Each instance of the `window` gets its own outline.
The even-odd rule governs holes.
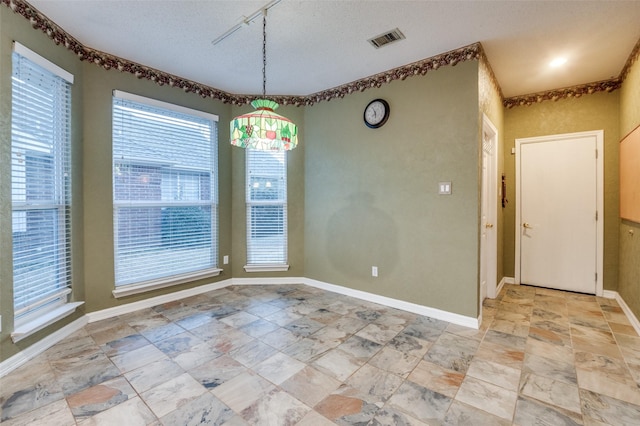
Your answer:
[[[173,283],[182,276],[215,275],[220,272],[217,268],[217,116],[121,92],[115,91],[113,101],[113,188],[116,286],[135,284]]]
[[[11,169],[12,207],[12,232],[14,311],[16,328],[66,304],[71,288],[71,245],[70,241],[71,211],[70,131],[71,109],[71,86],[74,76],[15,42],[12,63]]]
[[[281,268],[271,268],[271,270],[284,270],[288,269],[287,260],[287,204],[286,151],[264,151],[247,149],[246,154],[246,171],[247,241],[247,270],[266,270],[262,268],[250,268],[259,265],[281,265]]]

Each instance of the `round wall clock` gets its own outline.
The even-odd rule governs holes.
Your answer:
[[[382,99],[374,99],[365,108],[363,117],[365,123],[367,127],[375,129],[380,127],[385,124],[389,116],[390,110],[388,102]]]

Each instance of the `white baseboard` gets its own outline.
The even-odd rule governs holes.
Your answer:
[[[635,330],[640,336],[640,322],[617,291],[607,290],[603,290],[603,298],[615,299],[621,307],[627,318]]]
[[[244,278],[232,278],[231,281],[232,281],[231,285],[269,285],[298,284],[305,284],[306,278],[302,277],[269,277],[261,278],[248,277]]]
[[[114,307],[92,312],[86,314],[89,323],[137,311],[143,309],[178,300],[208,292],[226,287],[231,285],[232,279],[225,280],[174,292]]]
[[[51,334],[0,364],[0,378],[17,368],[74,332],[80,329],[89,323],[110,318],[193,296],[233,285],[267,285],[302,284],[371,302],[395,308],[441,320],[467,327],[478,329],[480,323],[479,318],[469,317],[425,306],[328,283],[302,277],[281,277],[255,278],[234,278],[171,293],[94,312],[87,313],[81,318]]]
[[[39,355],[54,345],[58,343],[70,335],[83,328],[88,323],[87,316],[85,315],[58,330],[52,333],[4,361],[0,365],[0,377],[2,377]]]
[[[504,276],[500,281],[496,290],[496,295],[498,295],[506,283],[507,284],[515,284],[515,279],[512,277],[508,277]]]
[[[478,329],[479,325],[478,318],[469,317],[433,308],[375,294],[311,279],[305,278],[304,284],[326,290],[353,297],[367,301],[395,308],[441,320],[467,327]]]
[[[425,306],[412,303],[346,287],[328,283],[304,277],[289,277],[255,278],[234,278],[231,280],[233,285],[254,285],[277,284],[302,284],[367,301],[395,308],[464,326],[478,329],[480,323],[478,318],[469,317]]]
[[[608,290],[604,290],[603,293],[603,298],[612,299],[616,299],[619,295],[617,291]]]

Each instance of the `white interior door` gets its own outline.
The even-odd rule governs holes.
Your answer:
[[[495,225],[497,220],[497,191],[498,185],[497,172],[498,135],[496,129],[487,117],[483,115],[482,175],[481,210],[480,233],[481,237],[480,258],[480,303],[487,297],[496,298],[497,272],[497,230]]]
[[[602,142],[602,132],[587,132],[578,134],[561,135],[544,138],[520,139],[516,141],[518,192],[517,203],[518,207],[519,265],[519,283],[594,294],[601,288],[601,233],[598,218],[601,211],[601,162],[598,158]]]

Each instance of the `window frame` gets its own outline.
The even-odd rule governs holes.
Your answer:
[[[14,329],[11,334],[12,341],[17,342],[74,312],[83,302],[70,302],[73,285],[72,262],[72,139],[71,135],[72,117],[72,90],[74,75],[39,55],[15,40],[12,55],[11,169],[12,255]],[[40,292],[37,297],[30,296],[17,306],[17,277],[21,275],[17,270],[29,257],[23,249],[16,251],[16,232],[26,238],[28,232],[35,232],[25,247],[31,250],[42,250],[43,246],[32,246],[38,242],[46,245],[46,255],[39,260],[50,259],[52,271],[43,270],[38,266],[34,269],[42,278],[25,285],[24,281],[19,284],[21,291],[36,286],[31,292]],[[52,212],[50,216],[51,226],[46,222],[36,224],[33,212]],[[22,76],[22,70],[35,79],[31,83]],[[29,221],[37,228],[30,231]],[[20,74],[16,75],[16,67],[20,67]],[[32,97],[37,97],[42,102],[35,102]]]
[[[112,179],[113,191],[114,272],[116,279],[112,293],[117,298],[176,285],[199,279],[218,276],[222,270],[218,268],[219,260],[219,243],[218,178],[218,116],[213,114],[154,99],[141,96],[118,90],[113,90],[112,113],[114,132],[112,136],[112,145],[114,152],[112,159],[113,175]],[[123,163],[116,159],[115,113],[117,100],[141,104],[152,111],[157,110],[191,116],[206,120],[211,122],[211,142],[210,151],[211,155],[210,168],[205,173],[210,173],[208,187],[210,194],[210,199],[186,200],[169,200],[167,195],[170,191],[171,182],[162,182],[166,172],[161,169],[157,171],[161,179],[158,187],[160,198],[147,200],[131,199],[125,200],[119,199],[116,190],[116,172]],[[118,213],[121,209],[134,208],[147,208],[152,209],[159,207],[168,209],[181,207],[188,208],[197,207],[210,208],[211,220],[211,265],[199,269],[129,282],[117,282],[119,255],[118,243],[119,233]],[[204,171],[197,169],[198,174]],[[200,182],[198,191],[202,188]],[[194,194],[192,188],[190,194]],[[133,166],[133,162],[128,165]],[[180,175],[170,175],[176,177]]]
[[[288,175],[287,151],[266,151],[247,149],[245,153],[245,192],[246,214],[246,264],[244,268],[246,272],[272,272],[285,271],[289,270],[288,257]],[[274,228],[283,230],[282,244],[275,252],[282,255],[261,262],[259,258],[264,256],[258,247],[253,254],[253,246],[255,242],[252,238],[257,232],[253,225],[260,220],[254,216],[254,207],[280,207],[282,211],[282,222]],[[263,178],[279,181],[280,188],[276,191],[279,195],[274,199],[257,199],[252,196],[252,177],[259,173],[263,174],[259,177]],[[265,159],[260,157],[274,154],[281,155],[281,158],[276,160],[282,163],[277,169],[269,166],[260,168],[257,162]]]

